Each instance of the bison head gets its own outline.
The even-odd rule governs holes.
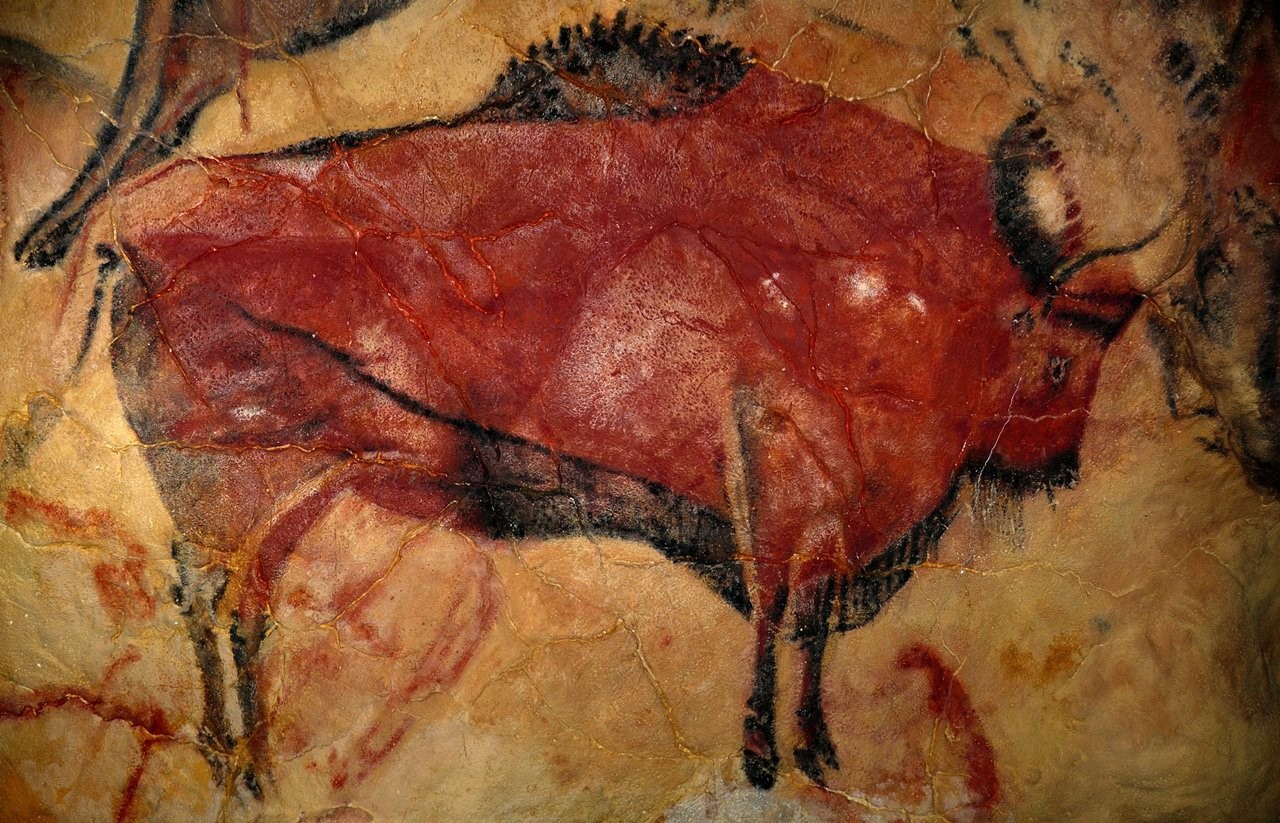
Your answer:
[[[1032,465],[1077,441],[1083,413],[1077,398],[1094,384],[1097,366],[1086,341],[1105,344],[1141,300],[1150,302],[1149,329],[1165,362],[1171,414],[1213,412],[1221,422],[1224,442],[1256,485],[1274,493],[1280,488],[1280,121],[1276,23],[1252,3],[1237,12],[1206,8],[1173,24],[1156,18],[1151,23],[1157,61],[1150,78],[1110,96],[1096,65],[1080,57],[1086,46],[1067,40],[1061,54],[1091,68],[1067,88],[1036,80],[1030,109],[993,142],[989,183],[997,226],[1032,294],[1044,299],[1036,316],[1023,317],[1027,350],[999,455],[1013,465]],[[1178,373],[1187,373],[1207,390],[1208,403],[1178,395]],[[1047,428],[1036,438],[1016,437],[1026,417]],[[1029,451],[1014,445],[1036,443]]]

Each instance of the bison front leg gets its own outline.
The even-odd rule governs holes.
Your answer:
[[[265,608],[242,605],[233,615],[230,635],[233,658],[237,671],[236,693],[241,712],[242,724],[247,749],[237,760],[237,782],[256,798],[262,798],[262,781],[265,777],[268,760],[266,714],[259,688],[260,678],[258,670],[259,654],[267,631],[267,616]]]
[[[743,728],[743,768],[745,776],[756,788],[769,789],[775,784],[779,762],[775,730],[777,667],[776,643],[788,604],[789,563],[772,561],[772,553],[761,551],[757,529],[760,499],[765,415],[755,390],[739,385],[734,391],[724,431],[726,448],[725,489],[738,552],[752,572],[752,623],[755,635],[751,692],[747,700]]]
[[[803,691],[799,717],[803,745],[796,750],[797,764],[813,780],[822,783],[822,763],[836,769],[838,765],[822,713],[821,671],[834,595],[831,573],[834,560],[841,554],[839,518],[835,516],[845,495],[834,479],[844,475],[816,449],[810,432],[840,431],[841,418],[810,398],[779,391],[776,407],[768,408],[758,389],[736,388],[726,442],[726,492],[739,550],[755,570],[755,670],[744,726],[744,772],[755,786],[768,789],[775,782],[779,760],[775,740],[776,644],[794,579],[798,592],[792,610],[796,620],[796,634],[801,643]]]
[[[775,716],[777,665],[776,643],[788,601],[786,566],[767,565],[756,569],[757,600],[753,619],[755,632],[754,669],[751,692],[747,702],[747,712],[744,720],[743,767],[746,777],[756,788],[769,789],[775,782],[779,763],[775,729]]]
[[[794,752],[797,767],[816,784],[825,785],[824,767],[839,770],[839,764],[825,719],[821,687],[823,659],[830,631],[830,623],[835,593],[835,583],[831,574],[821,574],[798,585],[795,600],[795,634],[800,654],[800,699],[797,711],[798,728],[802,744]]]

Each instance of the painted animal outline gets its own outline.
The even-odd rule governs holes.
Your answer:
[[[453,139],[467,131],[538,130],[522,119],[523,89],[544,87],[545,77],[505,78],[486,107],[455,127],[369,137],[349,151],[309,145],[291,155],[226,162],[217,197],[193,198],[178,185],[190,165],[166,172],[129,195],[138,215],[120,233],[131,269],[116,296],[114,361],[129,420],[149,448],[154,473],[180,528],[196,542],[237,546],[235,658],[242,671],[240,697],[258,764],[266,763],[266,737],[252,675],[271,587],[297,540],[341,490],[352,489],[395,510],[431,518],[452,506],[458,526],[500,535],[600,530],[645,538],[680,560],[704,563],[712,586],[745,612],[738,557],[751,569],[757,641],[755,679],[744,727],[744,768],[756,785],[771,785],[780,762],[774,733],[775,649],[789,604],[803,655],[797,765],[816,781],[838,763],[822,713],[821,663],[829,631],[869,621],[945,528],[956,484],[970,468],[1068,480],[1103,351],[1137,306],[1111,251],[1067,283],[1053,283],[1009,265],[1021,242],[1057,244],[1055,271],[1074,262],[1062,237],[1001,241],[988,202],[990,187],[1015,186],[1027,163],[1051,162],[1051,143],[1032,115],[1011,127],[997,150],[996,177],[988,179],[985,158],[921,145],[914,131],[846,103],[821,104],[820,92],[744,67],[732,51],[721,51],[724,86],[710,102],[672,97],[662,119],[614,106],[607,119],[546,124],[558,150],[627,141],[672,149],[675,166],[701,158],[687,147],[760,138],[753,130],[827,120],[914,153],[949,193],[947,217],[964,226],[952,232],[926,217],[912,251],[976,249],[967,273],[935,253],[941,284],[928,285],[919,267],[892,268],[914,255],[888,246],[877,255],[800,253],[743,200],[748,225],[651,232],[596,211],[572,221],[475,208],[518,230],[549,230],[549,223],[615,227],[622,254],[599,288],[620,290],[626,317],[634,317],[637,267],[667,286],[688,285],[698,299],[679,316],[698,338],[721,306],[741,314],[723,322],[720,364],[701,376],[710,413],[695,422],[659,416],[664,431],[683,431],[687,442],[656,449],[652,434],[617,449],[582,420],[560,420],[541,430],[511,409],[533,405],[520,377],[548,365],[529,355],[496,369],[502,358],[464,347],[495,336],[462,329],[467,318],[546,318],[548,310],[518,311],[513,303],[566,279],[526,259],[518,281],[489,289],[502,266],[468,242],[395,268],[436,271],[443,288],[424,305],[450,305],[454,319],[432,313],[436,342],[457,321],[445,377],[482,374],[481,357],[497,380],[462,392],[427,379],[410,392],[396,380],[377,362],[383,349],[423,352],[424,323],[403,296],[380,309],[407,321],[394,345],[370,349],[280,308],[250,282],[292,285],[290,300],[306,289],[298,271],[229,284],[237,271],[267,272],[284,251],[310,276],[322,264],[330,285],[371,275],[364,261],[408,254],[396,238],[448,238],[451,232],[388,224],[422,213],[386,191],[379,151]],[[968,409],[944,405],[973,385],[973,372],[952,386],[927,368],[872,387],[863,373],[827,373],[810,385],[798,374],[832,369],[841,357],[864,365],[875,358],[851,338],[813,358],[814,327],[831,328],[816,286],[854,301],[840,310],[865,313],[890,291],[901,314],[876,320],[893,333],[920,332],[920,317],[941,312],[943,330],[967,329],[963,340],[932,340],[935,356],[967,352],[988,384]],[[911,385],[934,393],[915,405],[943,404],[937,442],[905,457],[876,453],[871,431],[844,455],[850,421],[911,420]],[[323,227],[307,229],[305,244],[271,244],[287,222],[246,229],[236,191],[273,192]],[[324,402],[291,394],[279,369],[286,362],[309,365],[348,395]],[[511,169],[472,154],[452,165],[490,182],[476,190],[510,198]],[[901,179],[873,186],[887,215],[912,203],[911,165]],[[868,390],[868,411],[855,416],[827,390],[843,378]],[[379,282],[374,290],[347,294],[335,303],[353,311],[372,294],[397,295],[412,284]],[[188,603],[197,645],[212,646],[207,604]],[[706,201],[663,180],[662,209]],[[556,259],[590,260],[584,238],[561,237]],[[695,454],[688,477],[655,462],[654,455]],[[229,738],[221,706],[205,706],[211,738]],[[277,487],[266,489],[238,464],[271,465]],[[1003,219],[1005,234],[1035,218],[1016,202]],[[499,225],[461,233],[493,243],[513,234]],[[893,499],[865,503],[867,479],[873,475]],[[307,458],[271,450],[305,437],[312,450]],[[380,403],[378,426],[342,413]],[[593,27],[591,37],[634,36],[625,24]],[[560,349],[533,334],[519,341],[525,351]],[[806,501],[797,476],[828,484]],[[823,266],[842,257],[864,265],[839,274]],[[832,203],[815,194],[801,216],[811,218]],[[758,176],[725,188],[760,195]],[[674,369],[667,363],[657,390],[672,391]],[[864,217],[852,235],[865,241],[875,221]],[[642,151],[630,160],[636,169],[659,167]],[[308,311],[332,311],[336,295],[327,294]],[[661,262],[682,256],[688,264],[677,276]],[[920,484],[919,454],[937,465]],[[893,168],[870,157],[855,172]],[[146,225],[161,202],[167,207],[160,227]],[[822,148],[847,151],[848,131]],[[673,129],[713,129],[696,141]],[[214,491],[192,497],[194,481],[212,483]],[[222,318],[224,332],[209,331],[208,317]],[[868,456],[881,460],[872,472],[857,463]],[[566,192],[543,179],[543,196]],[[847,516],[857,507],[885,520]],[[854,536],[835,513],[861,526]]]

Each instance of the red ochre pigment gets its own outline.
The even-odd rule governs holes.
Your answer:
[[[948,148],[865,106],[823,98],[822,90],[757,69],[724,97],[692,113],[651,121],[474,124],[389,135],[331,157],[262,156],[174,166],[117,203],[118,236],[142,288],[132,293],[158,339],[158,368],[180,377],[169,402],[151,398],[142,414],[156,439],[192,445],[304,447],[341,453],[411,455],[437,477],[454,469],[460,437],[446,425],[416,417],[381,388],[448,418],[506,432],[615,470],[646,478],[723,512],[734,389],[745,387],[771,430],[756,459],[756,556],[783,562],[807,542],[815,520],[837,516],[840,534],[818,554],[854,570],[936,507],[961,467],[985,462],[1032,470],[1077,448],[1105,346],[1096,336],[1058,319],[1028,287],[993,228],[985,157]],[[1130,303],[1120,290],[1058,298],[1109,319]]]
[[[118,525],[110,513],[101,509],[74,510],[60,502],[43,499],[21,489],[12,489],[7,494],[5,502],[5,522],[18,529],[42,528],[49,530],[51,539],[116,543],[124,549],[128,556],[119,560],[94,562],[93,575],[100,602],[107,613],[118,623],[147,620],[155,615],[155,600],[145,576],[146,553],[142,545]]]
[[[981,722],[971,703],[967,690],[952,669],[942,661],[935,650],[924,644],[916,644],[902,651],[896,662],[898,668],[904,670],[918,669],[927,676],[929,687],[928,703],[930,711],[949,728],[948,736],[962,740],[965,747],[964,756],[968,771],[966,783],[974,798],[974,805],[982,809],[993,809],[1000,799],[1000,788],[992,746],[983,732]]]
[[[576,507],[630,499],[636,518],[673,518],[669,531],[686,528],[672,506],[711,512],[737,536],[735,555],[753,568],[757,671],[745,723],[745,771],[756,786],[772,786],[778,761],[773,737],[774,645],[790,597],[805,657],[798,766],[815,781],[836,762],[820,709],[820,667],[835,588],[945,506],[963,472],[1041,473],[1076,456],[1106,346],[1137,306],[1122,265],[1103,255],[1050,295],[1043,272],[1022,271],[996,228],[988,158],[942,145],[874,110],[757,67],[714,102],[667,117],[441,124],[372,137],[356,148],[179,163],[115,200],[114,237],[130,270],[115,294],[113,360],[124,408],[142,441],[165,445],[147,454],[180,530],[205,530],[244,562],[238,600],[251,660],[263,612],[291,550],[345,488],[402,514],[503,532],[493,499],[519,487],[518,514],[568,495]],[[1057,167],[1042,128],[1019,125]],[[1076,234],[1063,253],[1082,253]]]

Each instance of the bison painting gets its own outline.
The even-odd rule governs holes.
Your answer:
[[[822,714],[822,661],[829,634],[868,623],[940,539],[966,479],[998,477],[1022,491],[1072,482],[1104,352],[1141,302],[1124,259],[1151,238],[1112,248],[1090,247],[1078,205],[1064,184],[1054,220],[1031,181],[1070,179],[1065,161],[1034,108],[1013,122],[985,156],[948,147],[877,111],[768,70],[724,43],[618,19],[562,32],[513,62],[478,109],[450,121],[316,142],[267,155],[181,162],[132,184],[112,203],[112,242],[97,247],[103,285],[114,275],[112,361],[124,407],[180,532],[178,591],[204,672],[206,748],[225,754],[245,738],[255,766],[243,772],[250,790],[270,760],[255,670],[273,590],[295,545],[342,491],[352,490],[385,508],[496,538],[601,533],[643,540],[696,571],[755,627],[755,663],[744,723],[743,770],[756,787],[772,786],[781,761],[775,728],[776,644],[789,636],[800,648],[797,767],[817,783],[839,762]],[[230,614],[243,728],[226,711],[214,609]]]

